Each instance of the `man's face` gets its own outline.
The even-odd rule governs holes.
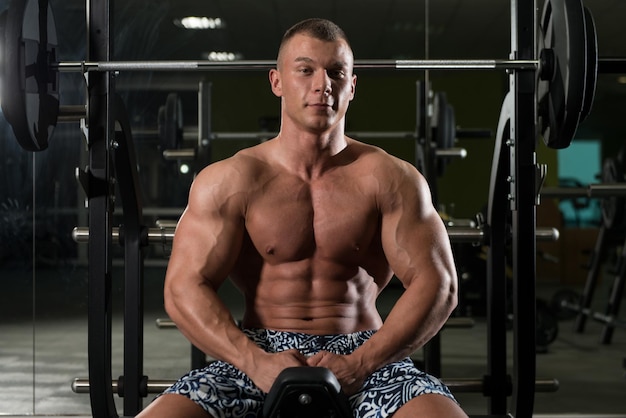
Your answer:
[[[355,92],[356,76],[352,74],[353,64],[353,55],[347,43],[343,40],[327,42],[302,34],[297,34],[284,45],[279,58],[278,69],[270,71],[270,80],[274,94],[282,98],[283,114],[283,123],[292,123],[305,130],[316,133],[322,133],[337,126],[343,119]]]

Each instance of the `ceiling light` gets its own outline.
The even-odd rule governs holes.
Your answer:
[[[216,29],[220,29],[225,27],[225,23],[222,19],[218,17],[216,18],[192,16],[188,16],[183,18],[174,20],[174,24],[180,27],[191,30],[199,30]]]
[[[224,51],[212,51],[210,52],[203,53],[203,58],[210,61],[219,62],[223,62],[241,60],[243,56],[239,53]]]
[[[618,84],[626,84],[626,76],[619,76],[617,79]]]

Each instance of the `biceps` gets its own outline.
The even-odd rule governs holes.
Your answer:
[[[171,255],[168,267],[168,275],[211,283],[214,287],[219,287],[228,274],[235,262],[240,250],[243,234],[243,226],[241,221],[221,217],[201,216],[191,213],[186,213],[180,220],[175,236]]]
[[[400,212],[391,214],[383,218],[383,247],[389,263],[395,274],[406,286],[416,277],[425,273],[438,273],[440,268],[447,269],[446,265],[450,262],[450,249],[446,230],[438,214],[433,210],[423,217],[419,217],[416,213],[404,213]]]

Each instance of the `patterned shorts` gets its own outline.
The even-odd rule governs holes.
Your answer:
[[[215,361],[203,369],[195,370],[184,376],[163,393],[185,395],[198,404],[214,417],[256,418],[261,416],[263,404],[266,395],[242,372],[230,364],[222,361]],[[390,416],[411,399],[422,394],[440,394],[454,400],[453,396],[445,385],[437,379],[417,369],[410,358],[386,365],[369,376],[360,390],[349,398],[355,418],[381,418]],[[376,331],[366,331],[350,334],[328,335],[315,335],[259,329],[245,329],[244,333],[267,352],[277,352],[295,348],[308,356],[323,350],[338,354],[349,354],[370,338]]]

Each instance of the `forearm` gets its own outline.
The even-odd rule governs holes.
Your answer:
[[[165,299],[166,310],[181,332],[188,340],[202,351],[211,357],[231,363],[242,371],[252,368],[256,358],[265,353],[249,339],[237,326],[228,308],[222,301],[213,288],[205,284],[198,284],[181,289],[166,288]]]
[[[457,301],[455,286],[447,285],[453,278],[450,278],[437,287],[416,281],[409,285],[390,311],[382,327],[362,346],[353,353],[363,369],[370,373],[384,365],[407,357],[428,342],[441,328],[456,305]]]

